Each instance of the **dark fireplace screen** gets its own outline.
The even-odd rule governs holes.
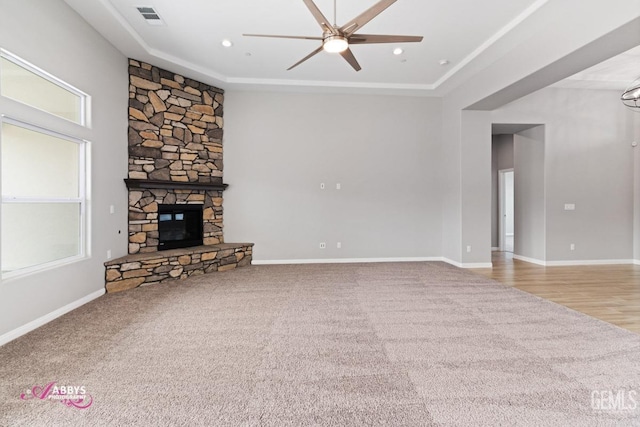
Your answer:
[[[159,241],[158,250],[164,250],[203,245],[203,228],[202,205],[158,205],[158,219]]]

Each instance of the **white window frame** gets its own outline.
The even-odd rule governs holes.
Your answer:
[[[6,96],[2,94],[2,90],[0,87],[0,95],[6,98],[27,106],[35,110],[41,111],[59,119],[63,120],[86,127],[88,126],[88,115],[89,95],[47,72],[4,49],[0,48],[0,57],[5,59],[25,69],[74,94],[80,98],[80,121],[78,122],[55,114],[49,111],[44,110],[25,103],[19,100]]]
[[[20,114],[21,120],[12,118],[10,112],[0,112],[0,130],[3,123],[9,124],[78,144],[79,149],[78,166],[78,197],[68,198],[6,197],[2,195],[2,181],[0,176],[0,196],[2,204],[7,203],[70,203],[79,204],[80,210],[79,251],[76,255],[0,274],[0,282],[68,264],[85,259],[90,256],[89,249],[90,237],[88,216],[90,209],[88,205],[90,188],[89,163],[91,142],[72,133],[77,129],[79,134],[89,127],[90,109],[90,96],[47,72],[9,52],[0,47],[0,57],[12,62],[80,97],[80,123],[38,108],[3,95],[0,87],[0,97],[11,100],[25,106],[36,114]],[[41,114],[35,112],[44,112],[49,117],[54,118],[53,125],[64,130],[60,132],[38,124]],[[0,146],[1,142],[2,131],[0,132]],[[0,222],[2,213],[0,209]],[[0,247],[0,252],[5,248]],[[81,128],[75,128],[80,124]],[[56,120],[60,125],[56,125]]]

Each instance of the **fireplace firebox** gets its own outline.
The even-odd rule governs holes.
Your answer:
[[[158,206],[158,225],[159,237],[158,250],[164,250],[203,245],[203,214],[202,205],[168,205],[162,204]]]

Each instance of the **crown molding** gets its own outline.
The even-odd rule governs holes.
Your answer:
[[[147,61],[154,59],[162,61],[159,65],[165,67],[172,65],[180,68],[183,73],[186,69],[200,75],[194,76],[202,79],[206,77],[207,82],[224,89],[309,92],[325,92],[352,93],[379,94],[417,96],[443,96],[438,90],[455,76],[464,80],[463,71],[467,66],[526,19],[546,4],[550,0],[537,0],[483,43],[434,83],[413,83],[409,84],[399,83],[331,81],[312,80],[276,79],[244,78],[224,75],[213,69],[196,64],[150,46],[119,12],[110,0],[97,0],[144,52],[147,57],[138,59]],[[122,52],[128,57],[133,57],[130,52]]]

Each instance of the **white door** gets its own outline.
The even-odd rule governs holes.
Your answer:
[[[513,252],[515,235],[514,228],[514,169],[499,170],[499,251]]]

